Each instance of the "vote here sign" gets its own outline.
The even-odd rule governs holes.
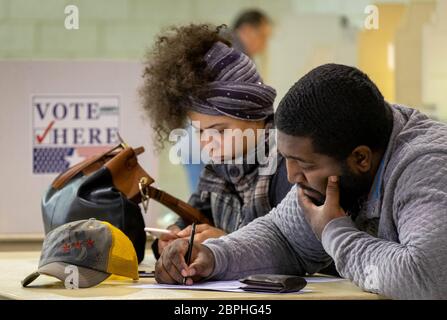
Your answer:
[[[33,174],[42,174],[59,173],[87,158],[92,155],[102,152],[119,142],[118,136],[120,112],[119,97],[112,95],[101,96],[43,95],[33,95],[31,99],[32,117]]]

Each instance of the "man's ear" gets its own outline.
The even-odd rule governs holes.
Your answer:
[[[359,173],[365,173],[369,171],[372,167],[373,153],[371,149],[367,146],[362,145],[355,148],[349,156],[347,160],[348,165],[354,172]]]

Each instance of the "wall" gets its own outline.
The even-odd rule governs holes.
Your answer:
[[[423,31],[422,54],[422,93],[423,101],[426,107],[435,117],[447,122],[447,31],[447,0],[442,0],[437,2],[436,10],[434,11],[429,23],[424,26]]]
[[[427,112],[422,97],[423,67],[422,55],[423,49],[423,26],[427,24],[433,13],[435,6],[435,2],[422,2],[416,1],[410,3],[402,19],[402,23],[398,28],[395,35],[395,52],[397,59],[395,59],[396,101],[407,105],[416,106]]]
[[[400,22],[406,8],[404,5],[398,4],[378,4],[379,14],[379,29],[364,29],[359,33],[358,50],[358,64],[359,68],[366,72],[377,85],[386,99],[393,102],[395,101],[395,69],[394,65],[395,61],[394,50],[395,44],[394,42],[396,30]]]

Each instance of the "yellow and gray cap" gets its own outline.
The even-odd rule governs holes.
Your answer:
[[[138,263],[136,253],[131,241],[123,232],[109,223],[92,219],[72,222],[62,225],[48,233],[44,241],[41,255],[38,270],[25,278],[21,283],[24,287],[30,284],[41,274],[55,277],[64,282],[71,273],[66,267],[71,266],[76,267],[78,276],[77,283],[80,288],[94,287],[112,275],[124,276],[136,280],[138,279]]]

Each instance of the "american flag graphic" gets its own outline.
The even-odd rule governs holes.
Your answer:
[[[37,174],[46,173],[59,173],[64,171],[76,164],[92,156],[109,150],[112,146],[101,146],[99,147],[79,147],[75,148],[71,147],[37,147],[33,148],[33,172]]]

